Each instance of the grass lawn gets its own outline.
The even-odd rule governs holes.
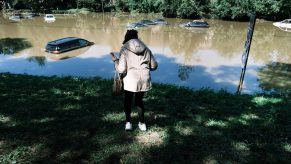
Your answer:
[[[147,163],[291,163],[291,101],[289,96],[265,95],[235,95],[222,91],[216,92],[207,89],[193,90],[168,85],[154,84],[154,88],[145,95],[147,132],[140,132],[137,128],[138,119],[136,108],[133,114],[134,131],[130,132],[124,132],[123,96],[115,97],[111,96],[111,89],[112,81],[99,78],[86,79],[70,77],[46,77],[1,73],[0,78],[0,163]]]

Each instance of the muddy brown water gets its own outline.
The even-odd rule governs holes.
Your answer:
[[[51,76],[72,76],[89,77],[100,76],[106,78],[112,78],[114,69],[108,53],[112,51],[117,53],[121,47],[127,24],[143,19],[150,19],[155,16],[130,16],[126,14],[100,13],[101,14],[56,15],[56,22],[46,23],[42,16],[16,22],[10,22],[7,15],[0,15],[0,72],[9,72],[14,73]],[[216,90],[225,89],[231,92],[236,92],[241,72],[241,56],[243,52],[247,32],[248,22],[233,22],[217,20],[207,20],[211,28],[180,28],[179,24],[191,21],[184,19],[165,18],[169,25],[163,26],[157,25],[139,29],[139,37],[149,46],[159,63],[159,69],[152,73],[153,82],[173,84],[197,89],[202,88],[210,88]],[[264,91],[279,91],[290,90],[291,86],[290,82],[291,52],[291,33],[283,31],[272,25],[273,22],[257,21],[250,52],[243,89],[244,94]],[[92,46],[56,55],[44,52],[44,48],[47,42],[66,37],[80,37],[96,43]]]

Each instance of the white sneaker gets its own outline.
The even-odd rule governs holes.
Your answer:
[[[128,131],[132,130],[132,124],[130,122],[126,122],[125,126],[125,130]]]
[[[141,123],[139,122],[138,126],[141,131],[146,131],[146,124],[145,123]]]

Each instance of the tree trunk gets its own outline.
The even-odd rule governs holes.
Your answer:
[[[112,4],[115,4],[117,0],[110,0],[111,5]]]

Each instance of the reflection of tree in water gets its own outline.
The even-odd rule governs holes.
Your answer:
[[[45,66],[46,62],[46,58],[43,56],[32,56],[34,57],[30,57],[26,59],[30,62],[35,62],[40,66]]]
[[[33,47],[32,46],[32,44],[25,39],[23,38],[2,38],[4,39],[0,39],[0,54],[8,55],[12,55],[18,52],[27,48]]]
[[[253,58],[258,61],[259,60],[265,61],[268,58],[266,57],[270,58],[276,54],[276,60],[279,62],[289,62],[291,61],[290,54],[290,46],[289,46],[291,35],[288,33],[279,31],[279,30],[267,24],[263,24],[256,26],[261,30],[257,30],[254,39],[252,43],[252,47],[253,47],[251,51]]]
[[[195,33],[188,31],[182,31],[178,33],[169,33],[169,44],[171,48],[171,49],[175,55],[182,54],[187,58],[192,58],[193,52],[205,48],[204,44],[208,42],[207,37],[208,34],[206,30],[205,33]]]
[[[72,26],[72,31],[77,33],[82,36],[86,36],[88,37],[84,39],[88,39],[92,36],[95,36],[91,38],[92,40],[97,38],[97,41],[102,40],[103,43],[110,43],[115,51],[116,50],[120,48],[123,39],[124,33],[126,29],[122,25],[122,20],[123,22],[126,20],[122,19],[115,19],[117,18],[111,15],[113,14],[105,14],[95,13],[93,14],[78,14],[76,20]],[[117,35],[112,35],[113,30],[116,30],[113,32]],[[119,27],[117,28],[114,27]]]
[[[182,65],[180,65],[178,71],[178,77],[183,81],[187,80],[188,79],[191,72],[192,72],[193,68],[192,66]]]
[[[291,91],[291,64],[279,63],[271,63],[262,68],[259,72],[258,77],[259,78],[258,80],[262,89],[266,91],[269,91],[285,95],[290,95]]]
[[[209,30],[211,30],[213,34],[213,38],[211,39],[212,43],[212,48],[216,49],[222,55],[227,58],[232,58],[236,55],[242,53],[245,40],[246,40],[247,27],[247,23],[237,22],[220,21],[214,24],[213,25]]]

